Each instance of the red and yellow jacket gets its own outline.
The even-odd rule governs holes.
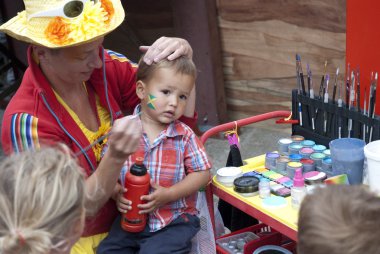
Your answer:
[[[58,142],[66,144],[75,154],[79,153],[90,144],[87,138],[71,116],[57,99],[48,81],[32,56],[32,50],[30,46],[27,53],[29,66],[24,74],[21,85],[6,108],[3,118],[1,138],[3,151],[7,154],[22,152],[27,149],[37,149],[44,144],[50,144]],[[86,83],[90,104],[97,113],[95,95],[99,95],[100,105],[109,111],[112,125],[115,119],[123,117],[123,112],[131,113],[139,101],[135,91],[136,67],[131,64],[126,57],[118,53],[101,49],[100,53],[103,58],[103,67],[95,70],[90,78]],[[93,218],[87,220],[83,236],[90,236],[108,231],[117,214],[117,210],[114,201],[110,199]],[[78,156],[79,162],[88,177],[99,166],[92,148]],[[192,118],[181,117],[181,120],[193,128],[196,123],[196,117]]]

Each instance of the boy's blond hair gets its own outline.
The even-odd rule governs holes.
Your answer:
[[[28,151],[5,158],[0,165],[0,253],[6,254],[21,253],[35,254],[40,253],[58,253],[64,251],[68,252],[75,239],[73,239],[74,227],[80,225],[84,210],[85,200],[85,181],[82,171],[74,159],[65,151],[66,147],[44,148],[36,152]]]
[[[143,61],[144,55],[140,58],[140,60],[138,64],[137,76],[137,80],[148,81],[153,75],[156,70],[160,68],[174,68],[176,74],[177,73],[189,75],[195,78],[196,78],[197,72],[194,62],[189,58],[185,56],[182,56],[172,60],[163,59],[157,63],[153,62],[150,66]]]
[[[319,188],[312,194],[307,196],[302,203],[299,216],[298,229],[298,254],[359,254],[368,253],[375,254],[380,253],[380,198],[361,186],[336,185],[332,185],[325,188]]]

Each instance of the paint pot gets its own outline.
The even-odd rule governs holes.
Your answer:
[[[276,168],[276,160],[279,156],[280,158],[280,154],[271,152],[270,153],[266,153],[265,162],[265,167],[270,170],[272,170]]]
[[[289,155],[292,154],[298,154],[300,149],[302,148],[302,144],[301,146],[300,143],[293,143],[289,145]]]
[[[242,175],[242,169],[239,167],[225,167],[217,170],[216,177],[217,181],[223,185],[227,187],[232,187],[233,185],[234,180]]]
[[[253,176],[243,176],[236,178],[234,181],[234,191],[245,197],[250,197],[258,194],[259,186],[259,179]]]
[[[297,169],[301,168],[302,170],[302,163],[298,162],[289,162],[287,165],[287,176],[292,179],[293,179],[296,169]]]
[[[315,169],[315,164],[313,160],[311,159],[304,158],[299,161],[302,163],[303,167],[303,171],[304,173],[312,171],[316,170]]]
[[[322,152],[327,156],[325,157],[331,157],[331,153],[330,149],[327,149]]]
[[[300,154],[290,154],[289,156],[289,160],[291,161],[295,161],[298,162],[304,157]]]
[[[301,142],[301,145],[304,147],[309,147],[310,148],[314,146],[315,144],[315,142],[311,140],[305,140]]]
[[[322,161],[326,156],[325,154],[321,153],[319,153],[315,152],[310,155],[310,159],[312,159],[314,161],[316,169],[319,170],[321,169],[322,165]]]
[[[322,152],[326,150],[326,146],[322,145],[315,145],[312,147],[315,152],[318,153],[324,153]]]
[[[311,171],[304,174],[305,182],[306,184],[311,185],[315,185],[322,184],[323,182],[327,177],[326,173],[317,171]]]
[[[300,143],[306,139],[302,136],[300,135],[292,135],[291,138],[294,144],[295,143]]]
[[[328,177],[331,177],[333,175],[332,170],[332,159],[330,158],[325,158],[322,160],[322,164],[321,171],[326,173]]]
[[[304,147],[300,149],[299,154],[303,156],[303,158],[310,158],[310,155],[315,151],[310,147]]]
[[[278,151],[280,154],[281,155],[288,155],[288,149],[289,145],[293,142],[292,139],[288,138],[283,138],[278,141]]]
[[[277,158],[276,163],[276,168],[277,169],[273,170],[280,174],[284,175],[288,175],[287,174],[286,166],[289,161],[290,163],[290,159],[289,158],[284,156],[281,156]]]

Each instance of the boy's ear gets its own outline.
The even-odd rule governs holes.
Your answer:
[[[140,100],[144,99],[146,96],[145,86],[144,82],[143,82],[140,80],[138,80],[136,84],[136,93]]]

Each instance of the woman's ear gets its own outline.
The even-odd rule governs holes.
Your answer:
[[[33,53],[35,57],[38,62],[45,60],[47,56],[47,52],[46,48],[40,46],[32,45]]]
[[[143,100],[146,96],[146,86],[143,81],[139,80],[138,80],[136,84],[136,93],[140,100]]]

